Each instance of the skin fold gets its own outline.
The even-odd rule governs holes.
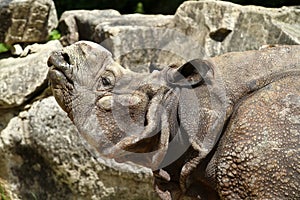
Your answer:
[[[119,162],[130,161],[151,168],[155,178],[155,188],[161,199],[181,199],[186,196],[195,199],[300,199],[299,182],[300,89],[300,46],[281,46],[252,51],[229,53],[205,60],[197,59],[188,62],[181,66],[167,65],[163,70],[150,73],[136,73],[124,68],[114,61],[110,52],[99,45],[91,42],[81,41],[52,53],[48,61],[49,71],[48,75],[54,96],[59,104],[76,126],[82,136],[92,148],[96,149],[100,156],[112,158]]]

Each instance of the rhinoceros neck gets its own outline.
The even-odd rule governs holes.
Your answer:
[[[290,47],[284,46],[259,51],[237,52],[225,54],[222,56],[212,58],[211,61],[215,66],[216,75],[218,78],[219,84],[223,85],[225,91],[229,101],[233,105],[243,97],[264,87],[273,82],[288,76],[300,75],[300,60],[297,54],[300,50],[299,46]]]

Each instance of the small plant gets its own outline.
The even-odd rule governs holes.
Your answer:
[[[0,43],[0,53],[3,53],[9,51],[10,47],[7,45],[3,43]]]
[[[7,195],[6,191],[5,190],[1,184],[0,187],[0,200],[11,200]]]
[[[51,31],[49,35],[49,40],[57,40],[61,38],[61,35],[59,31],[55,29]]]
[[[135,12],[135,13],[139,13],[143,14],[144,12],[143,3],[141,2],[139,2],[136,7]]]
[[[32,196],[33,200],[38,200],[37,196],[34,194],[36,193],[30,192],[31,196]]]

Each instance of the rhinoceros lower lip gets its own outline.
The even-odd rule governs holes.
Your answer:
[[[58,70],[53,67],[51,67],[48,72],[48,77],[52,85],[52,86],[56,87],[60,85],[65,84],[67,81],[66,77],[63,72],[62,72]]]
[[[64,84],[68,83],[72,85],[73,85],[73,80],[66,75],[64,71],[57,67],[53,65],[54,66],[51,66],[48,73],[48,77],[50,80],[52,84]]]

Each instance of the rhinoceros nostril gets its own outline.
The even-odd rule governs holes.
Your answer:
[[[57,66],[59,65],[59,62],[58,57],[56,53],[57,52],[53,52],[49,57],[47,61],[47,63],[48,67]]]
[[[70,62],[70,58],[68,54],[66,53],[62,53],[62,55],[66,63],[70,65],[71,63]]]
[[[47,61],[47,66],[50,67],[52,66],[52,60],[51,56],[50,56]]]
[[[56,51],[52,53],[49,58],[47,62],[48,67],[50,67],[54,66],[55,68],[64,69],[71,64],[69,55],[67,53],[59,51]]]

